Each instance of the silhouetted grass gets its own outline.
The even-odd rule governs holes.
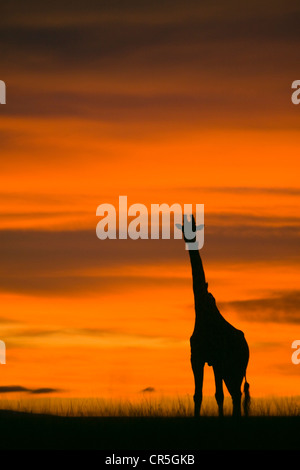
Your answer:
[[[274,398],[252,399],[252,413],[249,417],[237,420],[227,416],[223,419],[216,418],[217,408],[213,397],[204,398],[201,418],[196,420],[191,417],[193,413],[193,404],[192,397],[159,397],[152,394],[134,401],[93,398],[85,399],[81,398],[75,399],[53,397],[32,399],[0,400],[0,449],[71,449],[126,450],[181,450],[226,450],[230,449],[269,450],[299,450],[299,441],[298,432],[300,423],[299,406],[299,397],[287,398]],[[226,398],[226,415],[232,414],[230,399]]]
[[[0,409],[31,413],[47,414],[70,417],[189,417],[193,417],[193,400],[191,396],[170,397],[145,395],[136,400],[118,399],[96,398],[71,398],[51,397],[23,399],[4,399],[0,400]],[[262,417],[281,416],[283,417],[300,416],[300,396],[282,397],[251,398],[250,416]],[[201,411],[201,415],[208,417],[217,415],[217,406],[214,397],[204,397]],[[231,415],[232,410],[231,399],[225,396],[224,407],[224,411],[225,415]]]

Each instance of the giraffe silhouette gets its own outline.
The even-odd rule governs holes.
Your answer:
[[[217,307],[215,300],[212,294],[208,292],[208,287],[199,250],[189,249],[189,254],[192,271],[195,312],[196,316],[194,330],[190,339],[191,353],[191,364],[195,383],[194,406],[194,416],[199,418],[202,400],[203,376],[205,362],[213,368],[216,391],[215,396],[219,411],[219,416],[223,417],[223,405],[224,399],[223,380],[232,398],[233,408],[233,416],[237,417],[241,416],[241,385],[245,378],[244,391],[245,396],[243,406],[245,414],[247,417],[250,403],[249,385],[246,379],[246,371],[249,359],[249,349],[243,332],[235,328],[223,318]],[[182,227],[184,239],[187,244],[196,242],[196,230],[203,227],[196,227],[194,216],[190,222],[185,214]],[[187,224],[192,224],[192,230],[195,237],[190,240],[186,238],[185,233],[189,233]]]

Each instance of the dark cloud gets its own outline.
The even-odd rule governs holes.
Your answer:
[[[139,285],[179,285],[189,281],[180,278],[177,273],[167,278],[162,278],[158,269],[156,276],[127,276],[124,266],[174,265],[182,264],[188,268],[186,251],[182,240],[99,240],[94,230],[63,231],[3,230],[0,234],[0,291],[44,294],[80,294],[86,292],[95,293],[122,288],[129,288]],[[272,262],[277,263],[299,263],[299,224],[274,225],[264,225],[263,219],[244,220],[244,225],[237,224],[238,216],[232,216],[228,225],[225,219],[217,226],[217,216],[213,224],[207,223],[205,230],[205,241],[201,256],[208,265],[212,262],[225,266],[234,263]],[[90,269],[96,270],[94,275],[82,274]],[[116,273],[119,267],[123,269],[121,274]],[[107,269],[115,269],[109,276]]]
[[[7,393],[22,392],[26,392],[30,391],[30,390],[24,387],[20,386],[0,386],[0,393]]]
[[[232,308],[238,312],[245,320],[250,321],[275,322],[278,323],[291,323],[300,324],[300,290],[287,290],[280,292],[275,292],[268,297],[236,301],[221,304],[219,305],[226,309]]]
[[[292,187],[236,187],[217,186],[203,187],[181,187],[183,186],[174,188],[177,191],[192,191],[200,193],[204,192],[213,193],[226,193],[238,195],[261,195],[272,195],[295,196],[295,197],[300,196],[300,188]]]
[[[33,394],[45,394],[54,393],[59,391],[61,390],[50,388],[28,389],[28,388],[22,386],[14,385],[10,385],[6,386],[0,386],[0,394],[3,393],[12,393],[25,392]]]
[[[6,109],[6,115],[10,116],[53,117],[74,117],[89,118],[115,122],[127,120],[134,121],[137,117],[142,115],[146,121],[156,119],[159,113],[160,118],[168,116],[170,120],[178,119],[184,115],[188,116],[192,113],[200,118],[204,108],[215,109],[225,113],[229,106],[233,104],[238,112],[243,114],[244,106],[255,115],[257,104],[249,95],[240,96],[233,91],[229,94],[224,95],[223,90],[217,90],[213,93],[209,92],[203,87],[202,91],[194,94],[188,94],[184,92],[172,93],[165,92],[154,94],[129,93],[117,94],[106,92],[91,92],[83,90],[76,92],[54,92],[50,89],[46,92],[31,91],[24,93],[19,89],[13,94]],[[273,101],[274,106],[278,106],[278,102]],[[7,139],[7,146],[10,141]]]
[[[27,0],[25,9],[22,0],[12,0],[3,5],[3,23],[16,23],[20,19],[27,24],[30,19],[33,23],[37,18],[49,24],[49,18],[53,19],[54,26],[58,23],[58,19],[74,21],[74,18],[81,22],[91,18],[94,22],[102,18],[106,21],[113,20],[117,18],[152,21],[165,22],[180,20],[186,17],[197,18],[213,18],[222,12],[224,17],[230,17],[234,19],[246,17],[255,18],[271,18],[282,13],[283,5],[286,13],[299,12],[299,3],[295,0],[286,1],[280,0],[267,0],[262,3],[258,0],[254,0],[249,4],[241,5],[238,0],[230,0],[225,4],[220,0],[212,2],[205,0],[199,4],[199,0],[189,0],[188,5],[183,5],[181,0],[167,0],[155,3],[151,0],[127,0],[126,3],[122,0],[81,0],[75,2],[70,0],[54,0],[50,3],[41,3],[36,0]]]
[[[2,221],[17,220],[21,221],[22,220],[34,220],[47,219],[52,218],[50,219],[64,218],[72,215],[72,212],[68,211],[53,211],[45,212],[47,211],[39,212],[23,212],[8,212],[0,214],[0,220]],[[82,212],[74,212],[74,216],[86,215],[87,213],[82,211]]]
[[[272,371],[274,371],[278,373],[282,376],[291,376],[295,375],[295,376],[299,377],[299,367],[297,367],[290,361],[289,363],[279,364],[274,363],[271,367]],[[285,346],[287,347],[285,348],[290,348],[290,344]],[[291,350],[291,356],[292,354],[292,350]],[[298,412],[299,408],[297,408]]]
[[[12,335],[12,336],[17,337],[21,337],[25,336],[28,337],[26,338],[31,337],[52,336],[53,335],[62,333],[64,330],[39,330],[37,329],[33,330],[27,329],[23,329],[25,330],[18,330],[13,332]]]
[[[122,276],[82,276],[78,275],[70,276],[48,276],[16,277],[8,279],[1,279],[0,284],[0,291],[5,292],[17,292],[23,294],[31,294],[44,296],[51,295],[68,296],[66,295],[79,296],[87,294],[92,295],[97,295],[107,293],[120,292],[123,290],[135,289],[139,287],[156,287],[181,285],[187,281],[175,277],[171,278],[135,276],[126,277],[126,275]]]
[[[151,393],[155,392],[155,388],[153,387],[147,387],[142,390],[140,391],[143,393]]]
[[[12,274],[17,277],[29,277],[38,273],[41,276],[53,275],[56,271],[59,278],[59,271],[64,270],[63,274],[67,276],[66,271],[74,269],[91,267],[103,268],[126,264],[132,265],[148,263],[153,259],[153,255],[159,260],[171,260],[179,254],[173,251],[176,246],[182,248],[182,244],[177,243],[183,240],[176,241],[172,240],[112,240],[100,241],[96,236],[96,230],[60,231],[9,230],[0,232],[0,250],[1,258],[0,271],[8,277]],[[6,271],[9,266],[10,273]]]
[[[257,1],[249,8],[243,8],[235,1],[225,2],[189,2],[188,7],[180,1],[154,5],[150,2],[131,2],[81,2],[41,7],[37,2],[31,2],[24,12],[20,2],[7,2],[0,35],[2,48],[1,63],[8,89],[6,112],[10,115],[42,116],[78,116],[91,119],[133,121],[142,117],[146,121],[189,120],[210,124],[221,122],[225,125],[232,120],[238,125],[246,121],[255,125],[266,116],[273,116],[280,112],[281,126],[284,119],[297,125],[295,110],[290,106],[290,87],[294,72],[300,33],[299,26],[299,7],[295,4],[265,2],[263,8]],[[93,76],[109,84],[112,80],[124,89],[123,93],[93,90],[91,86],[85,87],[85,78]],[[52,91],[50,76],[55,82],[55,77],[66,77],[60,91]],[[129,82],[138,90],[143,83],[144,92],[129,92],[126,86]],[[146,83],[155,84],[158,93],[148,92]],[[32,88],[23,85],[24,76],[31,77]],[[47,83],[46,91],[41,93],[41,73]],[[69,81],[77,82],[76,92],[69,92]],[[169,81],[175,91],[171,94],[165,84]],[[274,117],[271,125],[277,125]]]
[[[9,54],[14,53],[22,59],[21,52],[27,53],[27,61],[38,65],[40,70],[52,70],[54,66],[62,66],[63,70],[70,67],[87,66],[91,68],[106,64],[110,66],[117,61],[121,64],[125,59],[133,64],[150,62],[161,66],[165,57],[168,64],[194,59],[194,66],[204,61],[203,65],[215,67],[219,45],[225,53],[225,57],[218,55],[222,68],[235,64],[253,70],[248,58],[241,54],[243,49],[256,51],[256,55],[252,57],[253,62],[266,70],[267,65],[274,67],[272,60],[277,56],[282,60],[286,60],[281,51],[274,51],[266,64],[261,61],[263,52],[272,51],[269,43],[290,42],[291,49],[294,50],[294,41],[298,41],[300,36],[296,14],[287,13],[280,18],[244,18],[238,20],[232,17],[196,18],[189,17],[172,23],[156,24],[146,19],[139,22],[124,18],[110,22],[104,18],[98,17],[94,24],[61,25],[53,27],[36,25],[31,27],[21,25],[1,27],[0,36],[5,51]],[[12,58],[7,55],[3,59],[8,61]],[[214,56],[207,56],[210,50]],[[263,49],[256,50],[259,44]],[[20,64],[26,64],[24,58]],[[226,64],[226,59],[231,62]],[[44,58],[50,58],[48,62]]]
[[[62,390],[50,388],[38,388],[40,389],[36,389],[30,390],[31,394],[47,394],[59,392]]]
[[[10,319],[6,317],[0,317],[0,324],[13,323],[15,323],[15,321]]]
[[[297,20],[300,9],[296,1],[272,1],[268,0],[262,3],[255,0],[251,2],[251,6],[246,4],[242,5],[236,0],[230,0],[225,4],[220,0],[214,2],[190,0],[187,5],[183,5],[182,0],[167,0],[154,4],[153,1],[145,0],[143,2],[130,0],[125,2],[113,0],[108,1],[102,0],[72,2],[68,1],[53,2],[43,5],[36,1],[26,1],[26,10],[21,0],[12,0],[2,6],[3,12],[2,27],[24,26],[33,29],[38,27],[57,29],[63,25],[67,27],[81,26],[106,25],[112,26],[121,24],[125,25],[130,24],[137,27],[141,25],[167,26],[191,24],[196,23],[200,26],[212,25],[207,30],[211,35],[215,34],[221,36],[223,32],[222,25],[230,37],[240,34],[270,36],[273,31],[282,35],[294,35],[297,31]]]
[[[147,122],[165,121],[174,122],[191,121],[205,125],[222,123],[227,127],[228,108],[231,108],[230,118],[238,124],[238,118],[248,119],[255,126],[255,119],[259,119],[257,112],[258,108],[264,107],[260,114],[263,119],[277,112],[283,112],[279,122],[274,121],[270,125],[274,127],[281,125],[284,118],[290,126],[297,125],[291,121],[297,116],[289,111],[293,111],[290,105],[290,79],[281,81],[280,90],[276,95],[276,99],[272,98],[274,91],[263,82],[258,83],[257,97],[253,98],[252,94],[242,90],[243,86],[235,88],[231,86],[227,79],[224,79],[225,84],[212,90],[208,83],[203,83],[202,86],[189,92],[178,85],[178,91],[170,92],[163,90],[154,93],[126,91],[122,93],[115,93],[106,90],[102,92],[90,90],[85,90],[84,86],[73,92],[65,91],[53,91],[50,84],[48,90],[43,92],[36,90],[25,91],[20,88],[10,88],[11,94],[5,115],[10,116],[15,116],[51,118],[75,117],[85,119],[90,119],[116,123],[126,122],[127,125],[135,125],[137,119]],[[19,133],[16,137],[16,147],[21,149],[22,142],[27,139]],[[5,148],[10,148],[13,143],[3,130]],[[225,88],[231,90],[225,94]]]
[[[37,330],[25,329],[14,331],[12,334],[13,337],[24,337],[29,338],[60,335],[69,336],[89,336],[103,338],[101,337],[116,336],[120,335],[124,336],[131,336],[135,335],[139,337],[139,338],[152,339],[154,336],[149,334],[143,334],[143,333],[136,335],[134,332],[133,334],[129,331],[125,332],[121,329],[117,328],[73,328],[63,329],[56,330],[49,330],[41,329]],[[154,337],[157,338],[157,335]]]

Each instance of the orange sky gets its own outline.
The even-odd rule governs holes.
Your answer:
[[[22,16],[8,5],[3,33],[4,55],[2,77],[7,87],[7,104],[0,108],[1,166],[0,183],[0,292],[1,298],[0,337],[7,345],[7,364],[1,367],[0,386],[18,385],[31,389],[49,387],[68,396],[125,396],[152,386],[158,393],[193,394],[193,379],[189,361],[189,338],[195,325],[189,261],[182,241],[148,240],[99,241],[96,237],[96,207],[105,202],[117,205],[119,195],[128,195],[128,204],[143,203],[150,209],[151,203],[205,203],[205,245],[201,252],[210,289],[226,319],[244,331],[250,347],[250,362],[247,376],[253,395],[299,395],[299,367],[291,363],[291,343],[299,337],[300,294],[299,275],[299,109],[290,100],[290,85],[297,77],[295,39],[299,31],[293,24],[294,6],[273,5],[272,14],[255,2],[255,10],[234,10],[234,15],[225,12],[220,1],[214,8],[191,2],[190,10],[181,15],[180,2],[174,1],[172,9],[141,7],[132,1],[126,10],[118,1],[115,9],[91,2],[90,6],[66,10],[62,5],[40,6],[31,0]],[[214,394],[212,371],[207,366],[204,393]]]

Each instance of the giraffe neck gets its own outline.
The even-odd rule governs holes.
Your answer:
[[[203,297],[207,292],[207,285],[205,275],[201,258],[200,254],[198,250],[189,250],[189,254],[192,271],[193,286],[195,309],[195,322],[193,335],[196,335],[205,328],[205,320],[204,316],[205,314],[205,310],[203,307]]]
[[[196,293],[195,290],[200,292],[202,289],[206,289],[207,284],[206,283],[205,275],[203,266],[199,250],[189,250],[189,254],[192,271],[193,283],[194,293]]]

